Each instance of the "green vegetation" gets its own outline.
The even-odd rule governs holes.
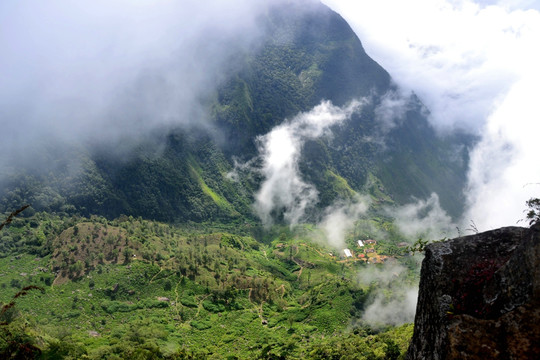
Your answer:
[[[3,329],[17,335],[21,344],[26,344],[44,359],[63,358],[67,359],[136,358],[146,359],[221,358],[247,359],[304,358],[318,359],[345,356],[361,359],[397,358],[403,356],[412,330],[411,326],[376,331],[358,319],[377,285],[358,282],[357,273],[367,266],[360,258],[341,259],[315,240],[320,237],[317,229],[307,226],[294,231],[275,227],[267,239],[255,240],[249,223],[239,227],[220,224],[195,226],[175,226],[125,216],[111,221],[101,217],[84,218],[56,216],[44,213],[36,213],[24,218],[13,218],[10,225],[2,229],[2,236],[10,239],[0,257],[0,301],[9,304],[13,296],[18,296],[10,321]],[[22,287],[43,288],[43,292],[27,292],[24,297],[16,295]],[[10,341],[0,339],[0,353],[8,355]],[[354,248],[354,234],[349,235],[350,248]]]
[[[526,217],[529,222],[529,225],[537,224],[539,222],[540,218],[540,199],[538,198],[532,198],[527,201],[526,200],[526,204],[529,209],[527,213]]]

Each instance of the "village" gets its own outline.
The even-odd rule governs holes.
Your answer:
[[[365,240],[356,240],[357,249],[356,251],[348,248],[343,249],[343,253],[340,255],[341,261],[363,261],[367,264],[380,264],[397,259],[393,256],[383,255],[378,253],[376,247],[378,241],[371,239]],[[397,244],[397,247],[403,249],[410,245],[405,242],[401,242]]]

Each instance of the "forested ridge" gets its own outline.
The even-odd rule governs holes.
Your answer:
[[[386,71],[366,54],[358,38],[342,18],[321,4],[306,6],[290,4],[279,6],[268,12],[261,21],[265,36],[253,46],[242,50],[233,57],[230,74],[207,93],[203,103],[207,116],[207,128],[182,127],[155,131],[143,139],[124,139],[122,144],[92,146],[88,144],[72,144],[67,148],[55,149],[51,144],[35,149],[33,166],[6,169],[0,179],[1,210],[7,211],[29,202],[35,210],[61,212],[88,216],[96,214],[114,218],[124,214],[168,222],[230,221],[242,217],[252,218],[253,196],[262,180],[256,172],[233,180],[228,176],[238,162],[258,160],[257,138],[299,113],[308,111],[325,99],[340,107],[355,99],[367,99],[366,105],[343,124],[332,128],[332,135],[307,142],[303,148],[300,168],[305,180],[315,185],[320,193],[320,209],[349,194],[361,193],[374,195],[375,199],[402,204],[437,193],[444,209],[458,217],[463,207],[463,198],[459,196],[465,184],[465,175],[468,162],[466,147],[473,139],[459,135],[447,138],[438,137],[427,121],[425,108],[413,94],[407,98],[402,112],[390,127],[377,115],[387,97],[397,96],[397,90]],[[373,183],[378,183],[378,195],[374,194]]]

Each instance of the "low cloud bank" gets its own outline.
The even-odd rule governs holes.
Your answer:
[[[377,267],[374,266],[363,269],[358,273],[358,281],[365,286],[373,285],[374,289],[367,300],[367,305],[361,320],[374,328],[378,328],[388,325],[396,326],[401,324],[413,322],[415,314],[418,294],[418,286],[412,285],[407,285],[405,279],[407,275],[408,271],[404,266],[396,263],[387,263]]]
[[[45,149],[63,149],[73,146],[107,147],[108,152],[115,153],[118,143],[126,144],[144,140],[153,132],[162,132],[182,126],[208,128],[203,100],[234,68],[234,56],[253,45],[262,34],[256,20],[268,7],[281,1],[218,0],[173,2],[164,0],[148,1],[114,1],[96,0],[83,3],[61,0],[42,1],[0,1],[0,75],[0,120],[4,136],[0,144],[0,150],[4,155],[0,161],[0,174],[5,166],[20,167],[23,159],[31,167],[40,163],[31,159]]]
[[[311,111],[299,114],[291,120],[287,120],[273,129],[267,134],[258,138],[259,155],[262,160],[262,164],[259,170],[263,178],[260,188],[255,195],[254,211],[267,227],[274,223],[274,214],[282,212],[286,222],[292,226],[298,224],[306,214],[306,210],[316,204],[318,200],[318,192],[314,186],[304,181],[299,170],[299,162],[303,145],[307,140],[315,139],[328,134],[331,126],[341,123],[350,117],[352,113],[359,110],[365,101],[353,101],[347,106],[342,108],[335,106],[330,101],[324,101],[319,105],[314,107]]]
[[[323,0],[347,20],[363,42],[367,52],[389,72],[396,83],[404,89],[413,91],[429,109],[431,122],[442,134],[457,128],[480,137],[481,141],[472,149],[467,191],[468,207],[462,222],[474,221],[481,231],[503,226],[515,225],[522,217],[526,199],[540,195],[539,187],[526,184],[540,182],[540,167],[536,165],[537,141],[536,134],[540,133],[539,113],[536,96],[540,91],[540,54],[537,43],[540,36],[540,6],[537,1],[491,0],[413,0],[406,2],[395,0],[367,1]]]

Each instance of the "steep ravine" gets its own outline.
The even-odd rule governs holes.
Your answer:
[[[537,359],[540,353],[540,224],[530,228],[508,227],[438,243],[427,246],[421,273],[420,287],[413,338],[406,359]]]

